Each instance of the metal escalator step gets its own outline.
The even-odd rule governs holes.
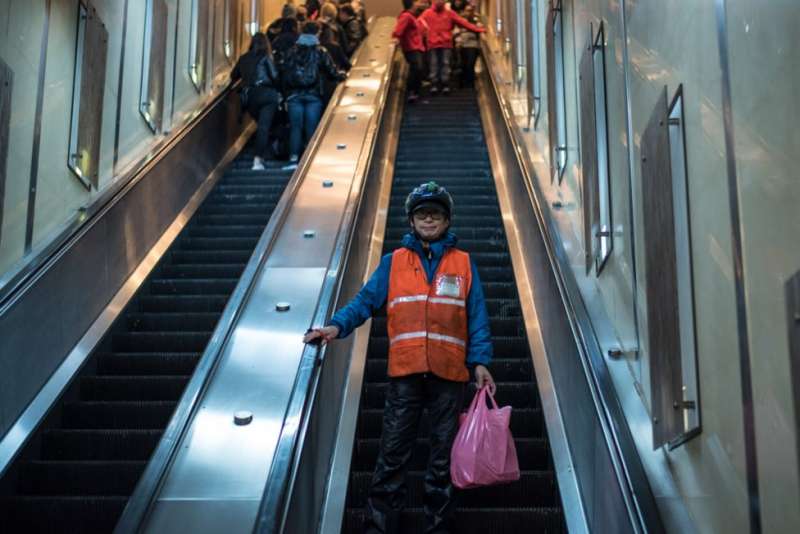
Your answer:
[[[193,237],[236,237],[240,238],[245,237],[260,237],[264,230],[264,226],[259,224],[253,225],[200,225],[191,223],[187,227],[187,235]]]
[[[520,382],[531,379],[533,375],[532,361],[528,358],[502,358],[501,355],[496,354],[491,363],[491,369],[494,379],[498,382]],[[387,374],[387,358],[372,358],[367,361],[365,379],[368,382],[381,382],[386,380]]]
[[[540,408],[513,409],[510,425],[514,436],[520,438],[545,438],[545,432],[543,415]],[[380,438],[382,429],[383,415],[383,409],[379,408],[361,410],[359,414],[357,438]],[[430,432],[430,421],[428,416],[425,412],[420,421],[419,436],[427,436]]]
[[[182,250],[208,250],[212,251],[221,250],[244,250],[253,251],[258,240],[257,236],[254,237],[185,237],[179,240],[178,246]]]
[[[221,313],[229,298],[229,294],[215,295],[144,295],[137,298],[139,310],[145,312],[214,312]]]
[[[90,533],[111,532],[127,502],[127,496],[17,496],[0,499],[0,515],[4,521],[4,532],[26,534],[81,533]]]
[[[271,205],[276,204],[280,197],[280,193],[259,193],[255,192],[237,193],[225,190],[214,190],[216,191],[208,196],[206,202],[210,202],[216,205],[223,205],[236,204],[238,208],[238,204],[252,204]]]
[[[514,438],[520,470],[547,470],[551,469],[547,440],[543,438]],[[371,472],[374,468],[378,453],[380,439],[376,438],[356,439],[354,462],[352,468],[356,471],[364,471]],[[425,469],[429,453],[429,442],[425,439],[417,439],[409,466],[409,470],[418,470]]]
[[[201,294],[220,294],[231,293],[234,289],[238,280],[224,279],[155,279],[150,281],[150,290],[151,294],[178,294],[182,295]]]
[[[264,220],[268,219],[276,204],[269,204],[249,203],[247,204],[240,204],[236,205],[235,210],[237,214],[261,215]],[[233,208],[226,204],[221,204],[212,203],[205,204],[199,209],[197,213],[202,216],[211,215],[224,215],[230,213]]]
[[[103,353],[98,355],[97,372],[102,375],[190,375],[193,371],[201,356],[201,352],[169,353],[157,352],[129,353],[120,352],[116,353]]]
[[[525,326],[522,318],[490,318],[490,331],[493,336],[512,337],[521,337],[525,336]],[[383,336],[387,335],[386,323],[387,319],[385,317],[373,317],[371,331],[373,335]]]
[[[535,508],[531,507],[521,508],[457,508],[454,513],[454,532],[461,534],[509,534],[536,533],[557,534],[566,532],[563,515],[559,506],[544,508]],[[400,520],[400,533],[420,533],[425,531],[425,520],[422,508],[410,508],[403,510]],[[366,514],[364,509],[347,509],[343,523],[343,532],[352,533],[363,533],[366,523]]]
[[[178,279],[182,278],[187,279],[196,279],[200,278],[211,279],[239,279],[246,265],[243,263],[232,263],[230,264],[200,264],[166,265],[162,266],[158,272],[159,277]]]
[[[160,429],[52,429],[42,432],[42,460],[57,461],[85,461],[114,460],[147,461],[164,431]]]
[[[143,461],[34,461],[21,464],[19,492],[30,495],[65,495],[126,496],[132,492],[147,463]]]
[[[499,384],[495,396],[496,401],[499,406],[512,405],[515,409],[539,407],[539,400],[535,385],[528,381],[523,382],[506,382]],[[362,406],[366,409],[378,409],[384,407],[386,395],[387,382],[366,382],[363,387]],[[474,382],[469,382],[465,389],[465,399],[471,399],[474,395]]]
[[[150,429],[165,428],[177,405],[177,401],[85,401],[69,402],[65,404],[62,416],[63,428],[76,429]]]
[[[88,401],[177,401],[180,397],[191,376],[169,375],[164,376],[158,375],[130,376],[100,375],[80,377],[80,392],[81,400]]]
[[[160,331],[164,332],[171,331],[179,332],[184,331],[212,331],[218,321],[220,314],[211,312],[199,313],[149,312],[126,314],[125,319],[128,331]]]
[[[218,264],[241,263],[247,263],[253,251],[241,250],[219,250],[215,251],[201,250],[173,250],[170,254],[173,264]]]
[[[203,352],[213,332],[122,332],[112,334],[112,350],[122,352]]]
[[[473,489],[459,492],[457,499],[459,507],[464,508],[542,507],[553,507],[558,501],[554,474],[549,471],[537,471],[522,471],[519,480],[508,484]],[[348,493],[348,497],[352,506],[365,506],[372,476],[371,472],[359,472],[354,474]],[[422,507],[424,497],[424,471],[410,471],[407,477],[408,492],[407,503],[410,508]]]

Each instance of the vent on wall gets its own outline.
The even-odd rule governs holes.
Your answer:
[[[98,187],[100,146],[107,52],[108,52],[108,33],[95,8],[80,2],[79,9],[73,89],[68,162],[68,166],[87,188]]]
[[[666,86],[662,91],[641,141],[641,174],[643,198],[647,310],[654,449],[666,444],[672,449],[700,432],[700,399],[697,374],[689,199],[685,152],[682,86],[668,105]]]
[[[594,265],[598,276],[609,257],[613,246],[608,148],[606,95],[605,48],[604,26],[601,22],[596,35],[591,25],[589,44],[584,51],[580,66],[579,79],[580,87],[582,183],[582,195],[585,257],[587,275]]]
[[[158,133],[162,128],[164,104],[164,94],[166,58],[168,10],[165,0],[147,0],[146,6],[144,47],[140,101],[140,113],[153,133]]]

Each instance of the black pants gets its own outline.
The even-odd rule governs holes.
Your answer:
[[[408,51],[403,53],[409,65],[409,73],[407,87],[409,94],[419,94],[421,83],[425,73],[424,68],[424,64],[423,53],[419,51]]]
[[[247,106],[247,111],[257,123],[257,127],[254,150],[256,155],[263,158],[268,158],[268,150],[269,134],[275,113],[278,107],[280,99],[279,93],[273,89],[262,87],[255,87],[249,91]]]
[[[475,77],[475,65],[479,52],[479,48],[460,48],[461,69],[462,83],[464,87],[471,87],[474,85]]]
[[[367,533],[399,533],[399,513],[405,505],[407,491],[405,477],[417,437],[419,423],[423,409],[427,410],[431,428],[429,437],[430,451],[424,485],[424,505],[426,520],[426,533],[444,533],[453,532],[451,525],[454,506],[454,490],[450,475],[450,452],[458,427],[458,417],[462,404],[464,384],[442,379],[428,373],[389,379],[384,412],[380,450],[371,484],[367,507],[368,521]]]

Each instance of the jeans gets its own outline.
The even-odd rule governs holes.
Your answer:
[[[424,75],[424,66],[423,53],[419,51],[409,51],[403,53],[409,66],[409,73],[407,85],[408,92],[411,94],[419,94],[422,79]]]
[[[280,96],[278,92],[273,89],[261,87],[255,87],[250,90],[248,100],[247,111],[257,122],[257,127],[255,141],[255,154],[260,157],[267,158],[269,135],[274,116],[280,101]]]
[[[452,49],[448,48],[435,48],[428,51],[429,69],[429,81],[433,87],[443,87],[448,85],[450,80],[451,64]]]
[[[417,437],[418,428],[423,409],[427,410],[431,428],[429,438],[430,450],[424,484],[424,508],[426,520],[426,533],[443,533],[452,532],[451,524],[454,507],[454,490],[450,475],[450,452],[458,427],[458,417],[462,404],[464,384],[443,379],[427,373],[389,379],[385,404],[380,449],[370,488],[367,506],[367,533],[399,533],[400,512],[405,505],[407,491],[405,477]]]
[[[290,156],[300,156],[304,144],[307,143],[312,136],[320,120],[322,109],[322,101],[319,96],[312,94],[301,94],[290,97],[288,101],[288,110],[290,125]]]

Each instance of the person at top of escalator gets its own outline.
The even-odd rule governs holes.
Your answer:
[[[470,380],[470,369],[478,387],[487,386],[493,394],[496,386],[487,367],[492,357],[492,344],[484,295],[477,269],[469,254],[456,248],[456,236],[448,231],[453,212],[453,201],[446,189],[432,181],[416,187],[406,198],[405,209],[411,230],[403,239],[401,247],[383,257],[377,269],[353,300],[336,312],[327,326],[309,331],[303,340],[307,343],[317,340],[326,342],[346,336],[386,305],[389,344],[388,365],[389,384],[387,389],[380,448],[367,503],[368,533],[398,532],[400,512],[405,504],[405,475],[417,436],[420,415],[425,408],[430,419],[430,456],[425,481],[426,532],[452,533],[453,489],[450,474],[450,452],[457,430],[465,382]]]
[[[449,93],[450,67],[453,44],[453,38],[452,31],[455,25],[477,33],[485,33],[485,28],[479,27],[471,23],[460,16],[454,11],[445,7],[445,0],[434,0],[432,7],[428,8],[420,17],[420,21],[424,23],[427,28],[427,42],[429,70],[430,92],[434,94],[440,90],[444,93]]]
[[[407,83],[408,102],[413,103],[417,101],[424,71],[424,59],[425,47],[421,31],[416,18],[424,11],[423,2],[419,0],[402,0],[404,10],[398,17],[392,35],[399,43],[409,67],[409,71]]]

